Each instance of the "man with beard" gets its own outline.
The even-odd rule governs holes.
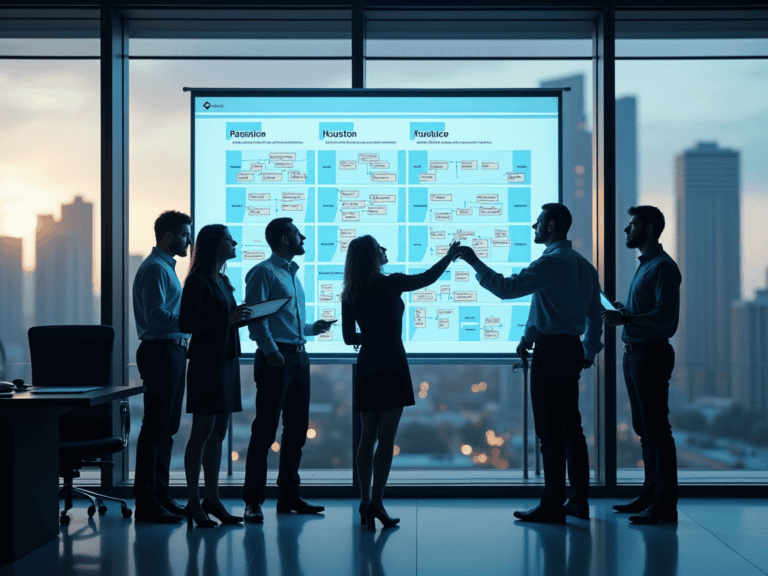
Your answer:
[[[552,203],[542,206],[542,212],[532,227],[535,231],[534,243],[546,245],[542,256],[518,273],[506,278],[482,263],[470,247],[459,247],[461,258],[473,267],[480,285],[504,300],[533,294],[528,320],[517,353],[526,364],[530,348],[534,349],[531,367],[531,397],[536,433],[540,439],[544,465],[545,485],[540,505],[528,511],[517,511],[513,514],[522,521],[564,524],[566,514],[588,519],[589,461],[587,443],[583,432],[578,404],[578,384],[581,370],[592,366],[595,356],[603,347],[601,342],[600,291],[598,274],[593,265],[574,250],[566,236],[573,220],[569,211],[563,204]],[[575,492],[566,504],[566,458],[571,484]],[[585,333],[583,344],[579,338]]]
[[[136,501],[136,520],[163,523],[180,521],[185,510],[168,496],[169,474],[173,437],[179,429],[185,383],[187,334],[180,332],[179,319],[182,288],[175,271],[175,257],[185,257],[191,242],[191,217],[178,211],[165,211],[157,218],[154,225],[156,245],[138,269],[133,286],[133,305],[138,336],[141,341],[136,356],[137,365],[145,388],[143,397],[144,413],[137,444],[134,489]]]
[[[305,253],[303,242],[306,238],[292,222],[292,218],[276,218],[267,225],[265,233],[266,240],[273,252],[270,258],[252,268],[246,276],[246,302],[250,304],[286,297],[292,298],[281,310],[260,322],[252,322],[248,324],[251,339],[256,341],[258,348],[254,363],[254,377],[257,387],[256,412],[247,453],[243,498],[246,504],[244,518],[246,522],[263,523],[262,505],[267,477],[267,453],[275,441],[279,418],[282,412],[283,428],[280,445],[280,459],[277,483],[279,490],[276,512],[320,513],[325,507],[312,505],[301,498],[299,492],[300,477],[298,471],[308,429],[310,392],[310,373],[308,357],[305,350],[306,336],[318,335],[329,330],[333,322],[319,320],[309,325],[305,325],[305,300],[303,288],[297,274],[299,266],[293,259]]]
[[[626,306],[619,302],[613,303],[617,310],[604,310],[603,315],[607,324],[613,326],[624,325],[622,339],[624,343],[623,371],[631,407],[633,428],[641,440],[645,480],[640,494],[629,503],[614,506],[615,511],[638,514],[630,517],[630,522],[646,524],[677,522],[677,473],[676,448],[668,418],[669,411],[668,402],[669,384],[675,360],[674,351],[668,340],[675,334],[679,319],[681,274],[676,263],[664,250],[658,240],[665,226],[664,216],[658,208],[651,206],[639,206],[629,208],[630,224],[624,229],[627,247],[640,249],[639,266],[631,283]]]

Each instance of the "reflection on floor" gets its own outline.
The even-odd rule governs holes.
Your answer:
[[[105,516],[88,519],[84,507],[75,508],[70,526],[62,527],[60,537],[13,563],[0,567],[0,575],[68,575],[103,574],[114,576],[145,575],[293,575],[479,575],[512,574],[537,575],[586,574],[663,576],[668,575],[768,574],[768,502],[757,500],[682,500],[679,506],[680,520],[677,526],[629,526],[626,516],[612,513],[613,500],[592,500],[590,521],[569,518],[566,526],[523,524],[513,518],[512,511],[533,506],[534,500],[506,499],[388,499],[389,514],[402,518],[400,528],[370,531],[360,526],[356,500],[312,500],[327,507],[325,514],[316,516],[276,514],[273,499],[265,502],[265,524],[190,529],[187,524],[153,525],[122,518],[114,505]],[[242,503],[236,500],[226,500],[230,512],[242,513]]]

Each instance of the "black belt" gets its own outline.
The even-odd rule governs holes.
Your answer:
[[[154,342],[158,342],[169,343],[179,345],[186,348],[188,341],[187,339],[154,339],[150,340],[146,340],[142,341],[151,343]]]
[[[668,339],[655,339],[651,340],[628,344],[624,344],[623,347],[625,353],[630,353],[647,347],[659,345],[668,343]]]
[[[292,344],[280,342],[275,342],[275,343],[280,351],[293,352],[298,353],[305,352],[305,344]]]

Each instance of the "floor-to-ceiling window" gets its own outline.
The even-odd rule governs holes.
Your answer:
[[[618,16],[616,49],[617,201],[617,299],[625,301],[639,251],[625,248],[623,230],[630,218],[626,209],[634,205],[654,205],[661,209],[667,222],[660,240],[666,251],[677,261],[682,273],[680,324],[672,343],[677,357],[670,388],[670,418],[676,442],[681,483],[763,482],[768,463],[766,384],[768,362],[766,358],[768,295],[765,221],[768,208],[765,132],[768,127],[768,100],[765,96],[768,55],[765,22],[733,13],[713,27],[710,13],[691,15],[661,23],[638,19],[638,15]],[[623,353],[620,345],[617,356],[617,450],[619,483],[633,483],[642,478],[643,461],[638,438],[632,428],[629,404],[621,367]]]

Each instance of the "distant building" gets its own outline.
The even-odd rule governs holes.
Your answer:
[[[72,203],[62,205],[62,218],[57,222],[52,215],[39,215],[36,236],[35,313],[36,325],[57,324],[95,324],[93,277],[93,204],[77,196]]]
[[[682,274],[680,326],[677,335],[677,367],[690,400],[703,396],[730,398],[731,356],[731,303],[740,298],[740,196],[739,151],[719,148],[716,143],[702,142],[695,147],[677,155],[675,161],[676,220],[676,259]]]
[[[622,302],[626,302],[630,284],[638,265],[639,251],[626,248],[623,231],[630,219],[627,209],[638,204],[638,189],[639,185],[638,172],[637,111],[637,99],[633,96],[616,99],[616,291],[616,299]]]
[[[731,384],[733,400],[748,409],[758,411],[768,417],[768,402],[766,396],[766,387],[768,383],[768,268],[766,274],[766,287],[757,291],[754,300],[749,301],[741,300],[732,303],[732,375]]]
[[[563,174],[563,202],[572,213],[573,223],[568,235],[575,249],[588,259],[592,260],[592,132],[587,128],[584,101],[584,75],[578,75],[553,79],[539,84],[543,88],[571,87],[570,91],[563,92],[562,144],[563,154],[562,164]]]
[[[21,363],[26,361],[28,348],[26,335],[24,327],[23,302],[23,291],[24,273],[22,267],[22,238],[0,236],[0,341],[5,352],[7,363]],[[9,376],[5,373],[4,378]]]

